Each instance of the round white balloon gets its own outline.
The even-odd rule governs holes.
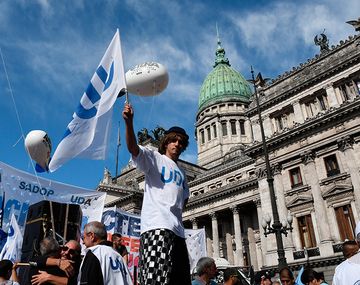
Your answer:
[[[45,170],[47,171],[51,153],[51,143],[50,139],[47,134],[47,133],[41,130],[33,130],[28,133],[25,139],[25,146],[31,158],[39,165]]]
[[[128,92],[136,95],[145,96],[151,96],[156,95],[162,92],[168,85],[169,77],[167,70],[162,64],[155,62],[145,62],[145,63],[137,65],[132,69],[126,72],[126,78],[127,88]]]

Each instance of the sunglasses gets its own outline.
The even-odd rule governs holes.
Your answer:
[[[76,254],[76,251],[73,249],[71,249],[66,246],[62,246],[61,249],[61,251],[67,252],[72,255]]]

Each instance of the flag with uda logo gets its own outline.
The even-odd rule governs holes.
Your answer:
[[[83,95],[70,123],[51,160],[49,166],[49,170],[53,172],[69,160],[75,157],[79,157],[91,159],[105,159],[107,145],[111,124],[112,109],[116,99],[121,89],[126,87],[122,56],[119,31],[117,30],[99,65]]]
[[[0,253],[0,260],[7,259],[11,260],[12,262],[19,261],[21,257],[21,249],[23,241],[23,237],[14,214],[12,214],[11,219],[10,226],[8,232],[8,237],[6,242]]]

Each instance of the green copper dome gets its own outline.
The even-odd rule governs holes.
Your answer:
[[[242,75],[231,67],[229,61],[225,56],[225,50],[221,47],[221,43],[218,39],[218,47],[216,52],[216,56],[214,68],[208,75],[204,81],[201,88],[199,100],[199,112],[205,108],[213,104],[232,100],[233,101],[237,101],[245,103],[249,103],[249,99],[252,93],[251,89],[248,83]]]

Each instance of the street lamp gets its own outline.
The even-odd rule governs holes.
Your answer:
[[[288,212],[286,219],[283,219],[281,223],[282,227],[280,229],[281,233],[287,236],[289,230],[291,233],[293,229],[292,225],[292,222],[293,218],[290,212]],[[275,233],[275,229],[271,226],[271,216],[268,214],[264,216],[262,222],[262,226],[264,230],[264,234],[266,238],[268,234]]]
[[[279,270],[287,266],[287,265],[283,243],[282,234],[287,235],[288,230],[292,231],[292,219],[291,215],[288,215],[288,218],[284,228],[283,224],[280,222],[276,202],[276,198],[274,188],[274,180],[270,166],[269,157],[264,130],[261,114],[260,103],[258,89],[262,92],[262,88],[265,84],[267,79],[264,80],[259,72],[255,80],[253,68],[251,67],[252,80],[249,80],[249,82],[253,83],[258,114],[260,128],[263,148],[263,152],[265,160],[267,179],[270,195],[272,214],[275,222],[271,225],[271,218],[268,214],[262,225],[265,231],[264,233],[266,237],[269,233],[274,233],[276,238],[278,258]],[[288,221],[291,219],[291,222]]]

